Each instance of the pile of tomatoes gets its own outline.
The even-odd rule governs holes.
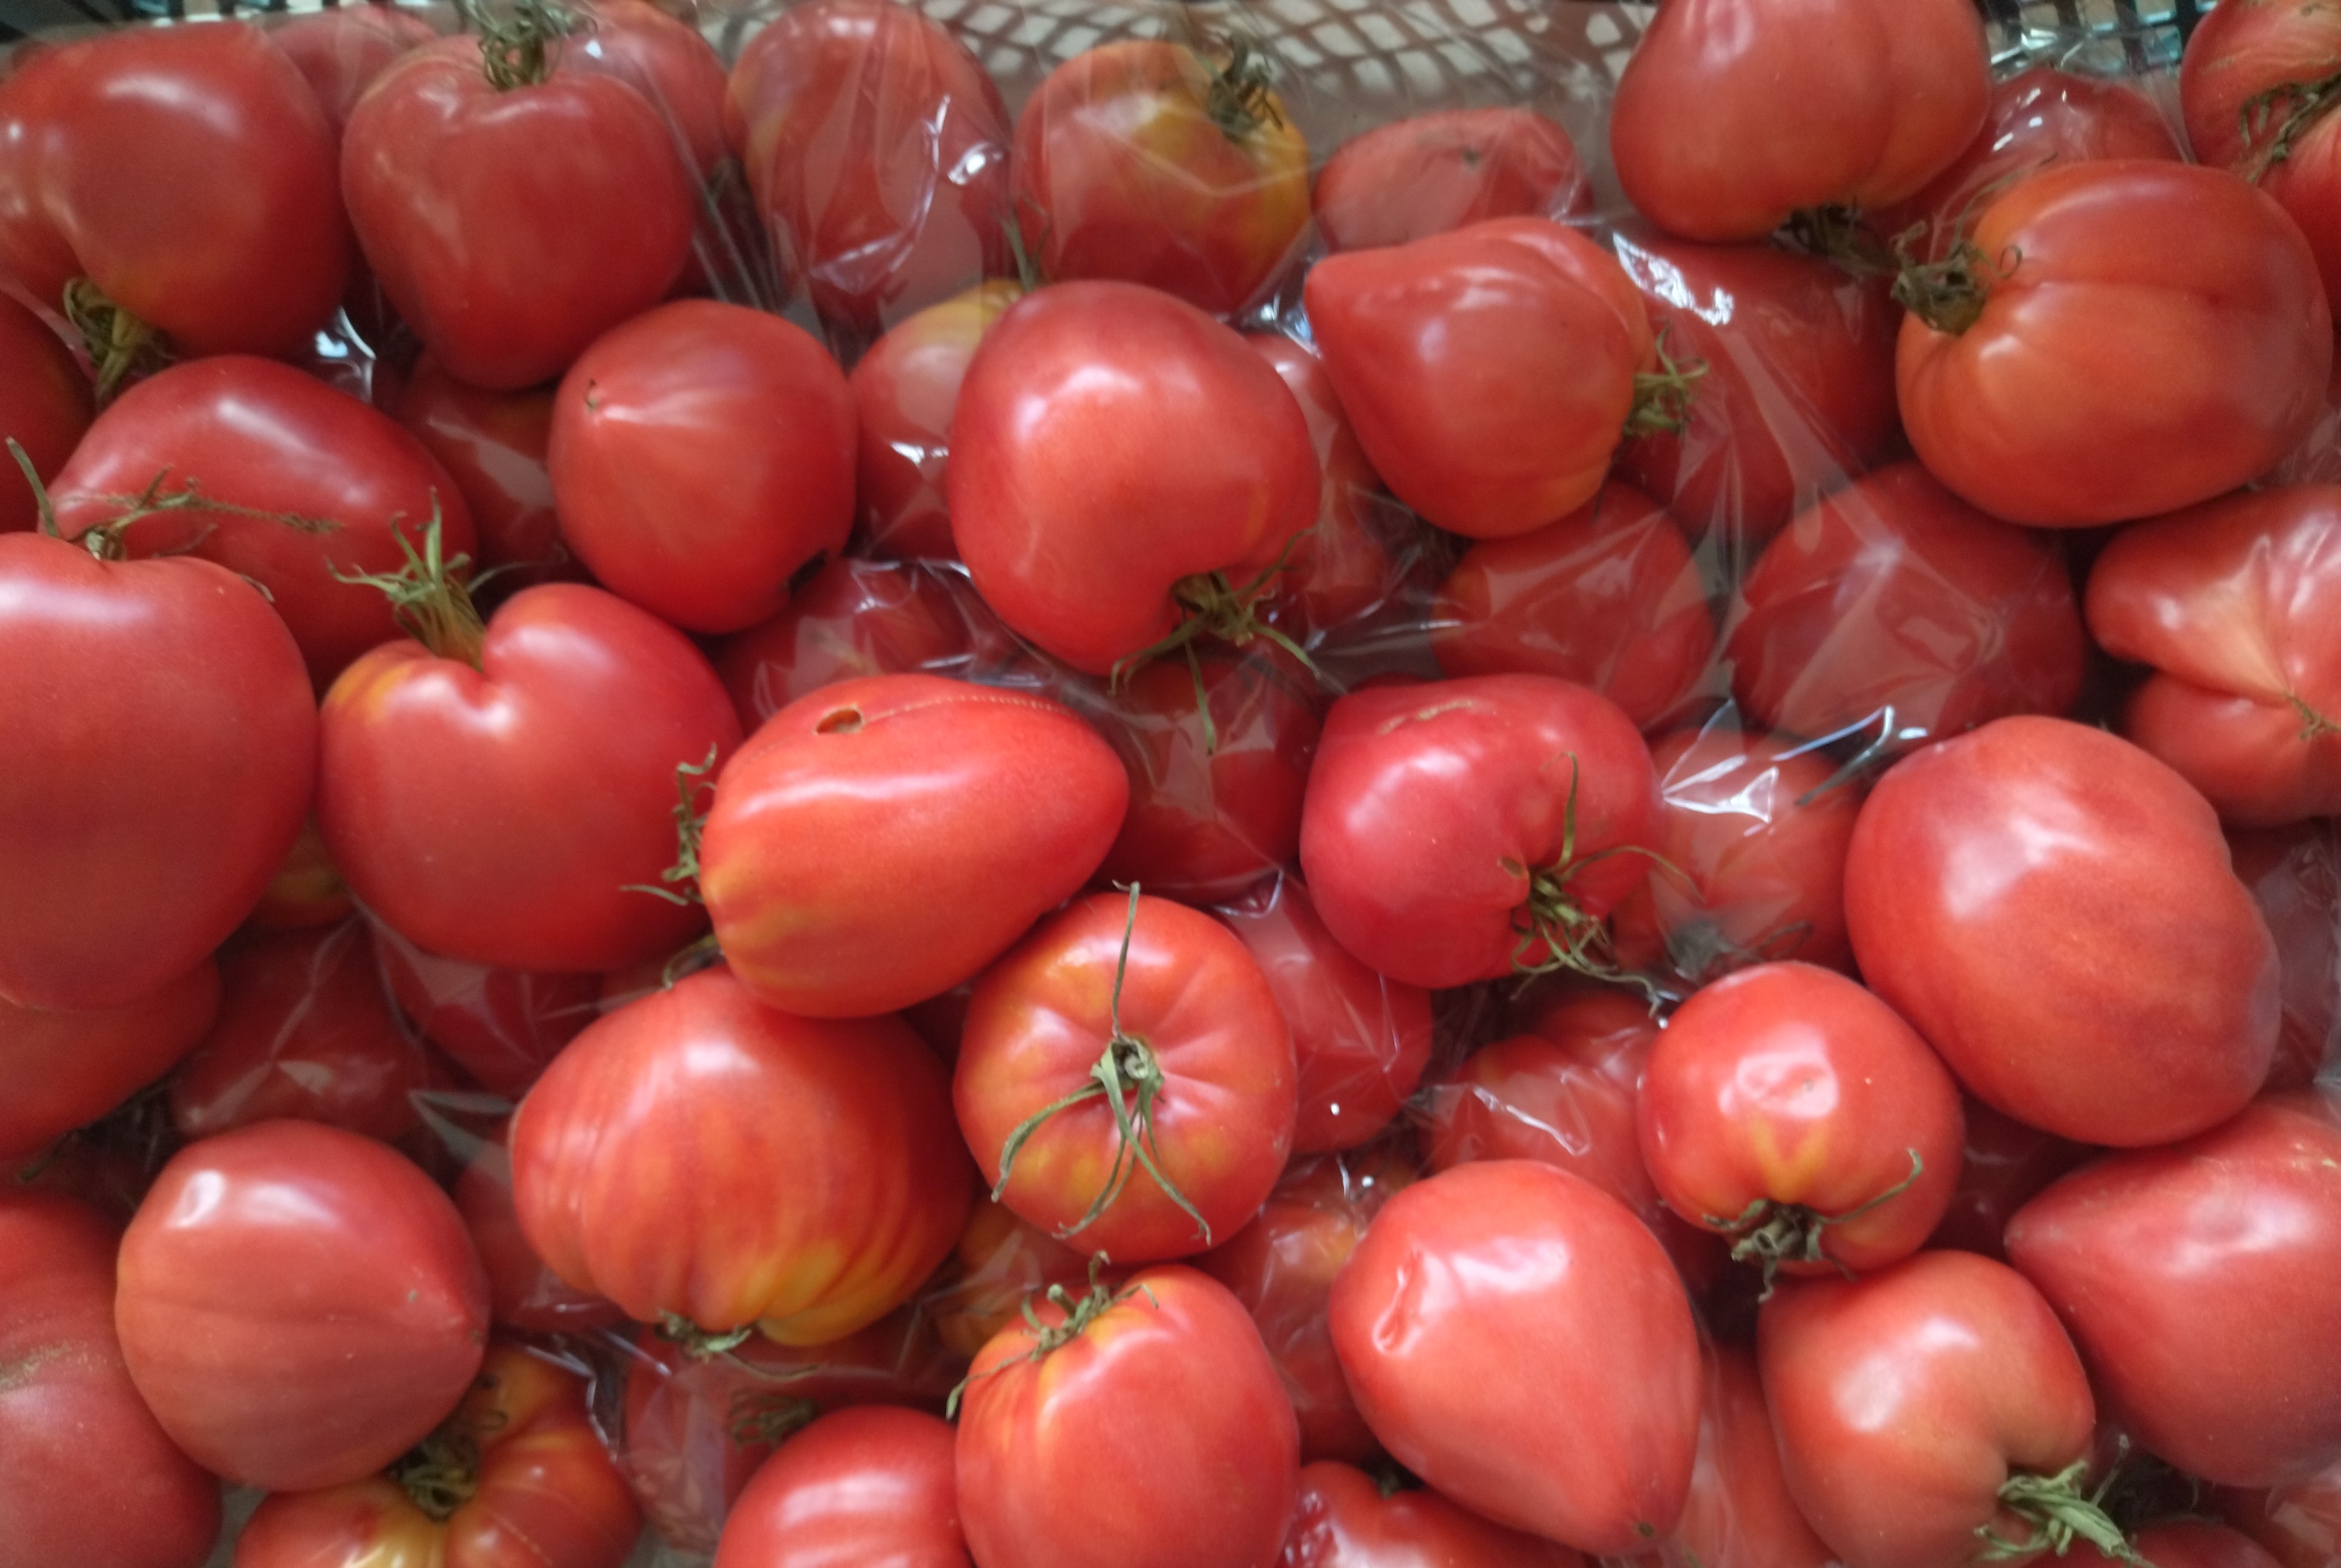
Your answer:
[[[721,58],[693,18],[644,0],[479,3],[144,28],[17,49],[0,76],[0,1568],[613,1568],[652,1551],[735,1568],[1927,1568],[2030,1559],[2200,1568],[2341,1565],[2341,422],[2331,304],[2341,252],[2341,11],[2285,0],[2224,0],[2187,45],[2173,125],[2135,84],[1991,58],[1969,0],[1661,0],[1608,104],[1600,161],[1531,107],[1435,108],[1333,133],[1243,12],[1118,15],[1011,102],[955,34],[897,0],[802,0]]]

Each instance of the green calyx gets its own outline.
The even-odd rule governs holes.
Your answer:
[[[682,908],[705,902],[699,887],[701,841],[708,812],[701,803],[701,796],[714,789],[712,776],[719,759],[720,745],[712,745],[700,763],[682,762],[675,769],[678,801],[672,811],[678,842],[677,861],[660,873],[662,885],[627,884],[621,889],[644,892]]]
[[[1103,1283],[1102,1275],[1110,1261],[1104,1253],[1097,1253],[1090,1259],[1090,1278],[1086,1289],[1078,1298],[1061,1284],[1051,1285],[1043,1298],[1062,1315],[1057,1324],[1044,1324],[1029,1295],[1020,1308],[1033,1342],[1031,1349],[978,1373],[971,1373],[952,1390],[947,1401],[946,1416],[955,1416],[966,1389],[979,1378],[996,1375],[1012,1366],[1038,1363],[1079,1338],[1103,1313],[1141,1294],[1152,1305],[1160,1305],[1144,1285],[1130,1285],[1116,1293]]]
[[[1615,962],[1606,923],[1582,908],[1570,884],[1586,868],[1621,853],[1645,856],[1658,868],[1681,878],[1683,874],[1654,852],[1638,846],[1620,846],[1580,857],[1577,851],[1579,792],[1581,774],[1578,757],[1569,753],[1570,784],[1564,808],[1562,843],[1553,864],[1535,869],[1507,859],[1504,869],[1528,878],[1528,897],[1514,912],[1512,967],[1517,974],[1531,978],[1566,970],[1606,982],[1630,984],[1642,990],[1655,1009],[1661,998],[1649,978],[1627,972]]]
[[[2102,1505],[2106,1487],[2086,1495],[2081,1489],[2089,1467],[2087,1460],[2080,1460],[2050,1477],[2021,1473],[2011,1476],[1998,1491],[2001,1506],[2032,1527],[2025,1539],[2013,1539],[2000,1533],[1994,1523],[1977,1526],[1975,1533],[1984,1544],[1976,1560],[1987,1563],[2020,1561],[2046,1553],[2063,1559],[2076,1541],[2087,1542],[2106,1556],[2141,1568],[2152,1568]]]
[[[519,0],[507,15],[493,16],[475,0],[455,0],[455,8],[463,27],[479,35],[483,72],[492,87],[499,93],[544,83],[553,67],[553,45],[577,29],[578,20],[570,12],[545,0]]]
[[[483,1440],[502,1428],[507,1418],[500,1412],[473,1412],[468,1399],[453,1416],[392,1466],[389,1476],[404,1489],[417,1508],[435,1523],[444,1523],[474,1496],[478,1491]],[[483,1373],[474,1386],[475,1392],[493,1390],[497,1380]]]
[[[124,386],[174,363],[177,356],[162,332],[114,303],[89,278],[73,279],[65,288],[62,303],[66,319],[81,337],[96,372],[95,402],[100,410],[110,404]]]
[[[1701,1216],[1706,1227],[1735,1238],[1730,1255],[1734,1261],[1759,1265],[1763,1273],[1763,1297],[1769,1298],[1778,1268],[1785,1264],[1833,1264],[1825,1250],[1826,1231],[1874,1212],[1912,1188],[1924,1172],[1923,1157],[1914,1147],[1907,1151],[1912,1166],[1909,1174],[1899,1182],[1850,1209],[1831,1216],[1800,1205],[1782,1204],[1763,1197],[1754,1201],[1738,1217]]]
[[[1667,352],[1665,331],[1659,331],[1654,348],[1660,366],[1658,372],[1638,372],[1634,378],[1634,400],[1624,428],[1627,438],[1664,433],[1680,434],[1687,431],[1697,395],[1697,382],[1708,373],[1709,366],[1703,361],[1677,362]]]
[[[1198,572],[1178,581],[1170,596],[1184,615],[1170,633],[1151,646],[1115,661],[1109,674],[1109,690],[1122,690],[1136,671],[1160,656],[1181,651],[1190,670],[1208,755],[1216,753],[1217,729],[1194,643],[1206,635],[1240,648],[1263,638],[1293,658],[1313,676],[1321,680],[1322,673],[1304,648],[1261,616],[1260,602],[1270,585],[1288,569],[1302,540],[1314,533],[1314,524],[1288,539],[1275,561],[1246,583],[1234,586],[1222,571]]]
[[[2238,112],[2245,159],[2236,171],[2256,184],[2275,166],[2288,160],[2300,139],[2341,100],[2341,70],[2307,82],[2282,83],[2245,100]]]
[[[434,492],[431,520],[423,530],[420,550],[407,530],[393,527],[406,563],[397,573],[334,572],[337,581],[374,587],[389,597],[398,623],[436,657],[460,660],[476,670],[482,668],[485,625],[472,598],[472,590],[486,581],[488,574],[472,575],[467,555],[443,555],[442,513]]]

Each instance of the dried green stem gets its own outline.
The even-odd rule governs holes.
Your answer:
[[[469,558],[460,553],[451,558],[443,555],[442,513],[434,492],[431,520],[424,529],[420,551],[407,531],[393,525],[393,531],[405,558],[405,565],[394,574],[334,571],[337,581],[373,586],[390,597],[399,624],[435,656],[460,660],[476,669],[482,668],[485,627],[469,591],[476,581],[469,571]]]
[[[1827,1229],[1868,1215],[1911,1189],[1924,1172],[1923,1159],[1917,1148],[1907,1150],[1912,1167],[1905,1178],[1852,1208],[1831,1216],[1802,1205],[1778,1203],[1768,1198],[1758,1198],[1735,1218],[1704,1216],[1701,1222],[1708,1228],[1737,1238],[1730,1252],[1733,1261],[1761,1265],[1764,1297],[1769,1298],[1778,1269],[1785,1264],[1815,1264],[1833,1262],[1824,1251]]]
[[[67,321],[81,336],[96,371],[95,401],[100,409],[109,405],[124,386],[174,363],[176,356],[164,334],[111,301],[89,278],[69,281],[63,293],[63,306]]]
[[[711,778],[719,759],[720,746],[712,744],[701,763],[678,763],[675,771],[679,800],[672,811],[678,842],[677,860],[660,873],[662,885],[625,884],[621,890],[643,891],[682,908],[705,902],[698,884],[701,869],[700,850],[707,812],[700,804],[700,795],[715,788]]]

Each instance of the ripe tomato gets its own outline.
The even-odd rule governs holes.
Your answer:
[[[338,680],[324,702],[317,817],[329,849],[357,897],[374,916],[425,950],[486,965],[556,972],[614,968],[662,957],[691,938],[701,919],[697,908],[644,891],[675,858],[674,815],[678,766],[712,769],[739,742],[738,720],[706,660],[680,632],[613,595],[582,585],[555,583],[522,590],[483,626],[453,579],[414,573],[413,622],[430,640],[390,642],[364,656]]]
[[[1956,1248],[2006,1262],[2005,1231],[2014,1214],[2051,1183],[2092,1157],[2097,1151],[2023,1125],[1969,1096],[1964,1098],[1965,1148],[1958,1185],[1945,1216],[1927,1243],[1930,1248]]]
[[[174,1442],[204,1467],[238,1484],[284,1492],[338,1485],[378,1471],[423,1438],[458,1404],[481,1366],[490,1317],[486,1282],[454,1206],[421,1170],[383,1144],[338,1128],[292,1120],[263,1123],[192,1144],[165,1166],[123,1239],[115,1317],[125,1357],[139,1392]]]
[[[1958,1181],[1963,1144],[1959,1090],[1932,1050],[1893,1011],[1849,978],[1804,963],[1769,963],[1741,970],[1698,991],[1672,1016],[1649,1057],[1639,1101],[1639,1146],[1650,1174],[1672,1211],[1734,1239],[1734,1258],[1798,1275],[1878,1268],[1915,1252],[1943,1217]]]
[[[912,1410],[872,1406],[842,1410],[816,1420],[762,1467],[736,1503],[716,1553],[716,1568],[825,1568],[848,1563],[896,1564],[902,1568],[971,1568],[958,1513],[952,1428],[935,1416]]]
[[[1205,914],[1133,890],[1080,898],[1005,955],[978,980],[962,1035],[953,1091],[961,1127],[997,1198],[1031,1223],[1126,1265],[1190,1255],[1230,1236],[1256,1213],[1288,1159],[1296,1112],[1296,1068],[1290,1033],[1262,971],[1240,941]]]
[[[0,1189],[0,1559],[16,1568],[70,1563],[95,1568],[194,1568],[204,1563],[220,1531],[221,1505],[218,1484],[175,1447],[143,1403],[125,1369],[114,1325],[115,1229],[95,1210],[51,1194]]]
[[[1833,1554],[1813,1532],[1788,1494],[1771,1420],[1753,1355],[1738,1345],[1713,1344],[1703,1347],[1704,1389],[1697,1462],[1680,1523],[1655,1558],[1640,1560],[1671,1568],[1834,1568]]]
[[[2341,811],[2341,487],[2313,485],[2245,492],[2125,530],[2099,557],[2090,575],[2087,605],[2090,631],[2108,653],[2156,669],[2127,702],[2123,727],[2130,738],[2182,773],[2235,827],[2268,827]]]
[[[1898,764],[1876,787],[1857,826],[1846,869],[1847,913],[1856,957],[1869,987],[1923,1035],[1971,1093],[2021,1121],[2077,1141],[2129,1147],[2165,1143],[2207,1129],[2243,1109],[2268,1074],[2279,1022],[2277,955],[2266,924],[2233,872],[2211,809],[2176,773],[2133,746],[2091,728],[2056,719],[2015,717],[1925,749]]]
[[[204,1037],[220,1007],[219,968],[208,955],[196,967],[123,1007],[88,1011],[63,1011],[22,1006],[0,998],[0,1166],[31,1158],[66,1133],[109,1114],[139,1089],[162,1077]]]
[[[59,522],[68,538],[115,523],[134,557],[193,552],[260,583],[292,631],[321,690],[362,652],[399,635],[392,606],[375,588],[341,579],[354,574],[395,572],[434,517],[447,555],[468,554],[475,541],[468,509],[448,474],[408,432],[366,404],[286,365],[244,357],[220,357],[173,368],[127,392],[97,421],[54,484]]]
[[[1611,245],[1677,362],[1704,364],[1682,429],[1651,429],[1627,441],[1618,453],[1619,473],[1669,509],[1692,533],[1716,532],[1735,554],[1757,551],[1799,511],[1887,457],[1898,445],[1893,367],[1899,318],[1884,279],[1857,279],[1828,261],[1765,245],[1705,246],[1631,226],[1612,237]]]
[[[0,733],[7,737],[9,763],[0,781],[0,999],[43,1008],[110,1009],[125,1007],[196,968],[257,903],[298,833],[315,775],[316,714],[298,649],[280,619],[250,586],[208,561],[116,561],[41,534],[0,534]]]
[[[2286,210],[2307,238],[2329,298],[2341,293],[2341,147],[2331,116],[2334,62],[2341,42],[2341,21],[2318,7],[2243,0],[2196,28],[2180,65],[2180,104],[2190,142],[2201,161],[2236,171],[2254,182]]]
[[[987,1196],[979,1196],[956,1246],[948,1284],[920,1300],[917,1310],[932,1322],[945,1347],[969,1361],[998,1333],[1018,1320],[1026,1299],[1045,1294],[1051,1285],[1081,1286],[1089,1277],[1090,1259]]]
[[[1365,458],[1320,359],[1311,350],[1280,333],[1251,333],[1245,340],[1273,366],[1300,405],[1309,425],[1320,470],[1320,505],[1316,526],[1295,539],[1279,583],[1277,598],[1290,603],[1303,630],[1313,635],[1363,614],[1391,593],[1399,566],[1380,526],[1380,482]]]
[[[1191,626],[1239,640],[1252,634],[1250,610],[1298,535],[1318,516],[1320,479],[1307,419],[1275,372],[1232,331],[1168,295],[1126,283],[1053,285],[1017,303],[989,332],[970,365],[952,422],[948,502],[956,541],[979,591],[1010,628],[1076,670],[1102,676]]]
[[[1188,1268],[1145,1269],[1118,1291],[1101,1285],[1083,1297],[1063,1291],[986,1345],[965,1383],[956,1444],[957,1492],[968,1545],[977,1562],[1028,1568],[1080,1568],[1105,1561],[1124,1568],[1272,1568],[1292,1512],[1298,1463],[1298,1435],[1290,1406],[1250,1317],[1224,1287]],[[1110,1488],[1094,1484],[1101,1464],[1116,1479]]]
[[[1758,1359],[1788,1492],[1808,1522],[1848,1568],[1948,1568],[1974,1562],[1982,1533],[2039,1550],[2050,1519],[2095,1514],[2082,1490],[2096,1412],[2080,1358],[2041,1295],[2009,1266],[1965,1252],[1926,1252],[1862,1278],[1785,1281],[1759,1311]],[[2120,1533],[2097,1513],[2090,1526],[2117,1542]]]
[[[1819,502],[1775,539],[1740,585],[1741,603],[1727,645],[1736,696],[1744,711],[1767,727],[1816,739],[1876,727],[1881,745],[1949,735],[2013,712],[2063,713],[2079,695],[2087,645],[2067,571],[2057,542],[1997,522],[1943,489],[1917,463],[1879,469]]]
[[[519,390],[557,377],[600,333],[659,302],[689,259],[697,198],[665,116],[624,80],[569,59],[570,45],[522,22],[531,42],[515,46],[461,36],[418,48],[391,67],[352,114],[343,145],[342,184],[351,220],[384,292],[437,362],[458,379],[491,390]]]
[[[429,21],[417,14],[380,5],[362,5],[277,20],[267,30],[268,40],[294,62],[323,109],[337,151],[352,109],[373,84],[397,58],[440,35]]]
[[[1298,1069],[1299,1109],[1292,1146],[1300,1155],[1358,1146],[1383,1131],[1413,1094],[1430,1058],[1434,1033],[1430,996],[1422,989],[1377,974],[1349,954],[1327,931],[1303,883],[1287,875],[1215,911],[1245,945],[1260,966],[1292,1033]]]
[[[1304,290],[1308,315],[1333,383],[1369,461],[1400,499],[1434,525],[1479,539],[1528,532],[1572,512],[1596,495],[1629,422],[1648,422],[1649,410],[1636,377],[1658,364],[1658,346],[1639,295],[1619,263],[1581,234],[1542,218],[1491,220],[1399,246],[1338,253],[1311,267]]]
[[[701,882],[718,938],[741,983],[766,1004],[812,1017],[858,1017],[893,1010],[947,990],[975,975],[1090,878],[1121,823],[1129,791],[1112,751],[1069,710],[1031,694],[920,675],[882,675],[828,686],[789,706],[760,728],[719,779],[699,855]]]
[[[2248,1536],[2205,1520],[2184,1520],[2141,1530],[2134,1542],[2134,1555],[2109,1556],[2086,1543],[2077,1543],[2063,1560],[2080,1568],[2113,1568],[2118,1563],[2139,1560],[2154,1563],[2157,1568],[2283,1568],[2277,1561]]]
[[[852,678],[894,673],[954,674],[969,663],[972,641],[968,615],[981,613],[961,581],[911,564],[842,558],[826,563],[797,590],[777,616],[727,640],[716,662],[745,730],[752,733],[774,714],[814,690]]]
[[[1386,1493],[1374,1478],[1345,1463],[1324,1461],[1305,1464],[1300,1473],[1295,1516],[1278,1568],[1403,1568],[1410,1564],[1437,1564],[1439,1568],[1582,1568],[1584,1559],[1566,1547],[1495,1525],[1424,1487]]]
[[[2276,942],[2280,964],[2282,1023],[2268,1088],[2301,1087],[2341,1058],[2341,839],[2330,822],[2314,821],[2282,829],[2228,833],[2236,873],[2250,890]]]
[[[1169,42],[1125,40],[1087,51],[1059,65],[1030,97],[1018,117],[1011,168],[1013,203],[1029,252],[1051,279],[1104,279],[1151,286],[1212,314],[1230,315],[1256,302],[1299,253],[1309,224],[1308,148],[1256,52],[1243,44],[1199,51]]]
[[[563,539],[546,461],[553,404],[552,388],[498,393],[463,383],[424,354],[413,368],[391,412],[443,465],[474,523],[481,567],[499,570],[498,585],[518,587],[555,580],[581,580],[586,575]]]
[[[640,1510],[592,1424],[586,1379],[571,1367],[522,1345],[500,1345],[491,1350],[469,1396],[442,1428],[389,1473],[319,1491],[278,1494],[264,1500],[239,1534],[234,1568],[311,1568],[324,1562],[362,1562],[383,1568],[621,1568],[640,1534]]]
[[[2208,1480],[2233,1486],[2266,1486],[2305,1479],[2341,1460],[2341,1096],[2309,1094],[2266,1098],[2216,1129],[2174,1147],[2117,1154],[2064,1178],[2027,1205],[2007,1227],[2007,1255],[2057,1308],[2087,1356],[2110,1411],[2154,1453]]]
[[[305,347],[339,303],[352,258],[349,233],[339,212],[332,127],[299,69],[254,26],[125,28],[61,46],[25,52],[0,83],[0,270],[43,304],[65,310],[96,332],[101,392],[109,393],[130,370],[154,356],[155,332],[188,356],[248,353],[288,356]]]
[[[2328,1568],[2341,1553],[2341,1462],[2308,1480],[2263,1492],[2215,1490],[2215,1506],[2233,1525],[2247,1533],[2278,1560],[2281,1568]]]
[[[1334,1285],[1330,1313],[1335,1347],[1360,1412],[1394,1457],[1436,1489],[1491,1520],[1599,1554],[1642,1550],[1676,1525],[1695,1456],[1699,1405],[1698,1345],[1689,1303],[1664,1251],[1629,1210],[1588,1182],[1538,1163],[1505,1160],[1462,1164],[1399,1193],[1380,1213]]]
[[[1566,219],[1590,212],[1594,195],[1573,142],[1562,126],[1524,107],[1439,110],[1383,124],[1348,141],[1328,160],[1314,182],[1313,208],[1319,228],[1332,251],[1397,245],[1491,218],[1523,216]]]
[[[892,1017],[832,1022],[797,1018],[761,1005],[726,968],[694,975],[605,1017],[566,1048],[523,1100],[510,1130],[516,1206],[529,1244],[564,1281],[613,1300],[641,1322],[679,1317],[717,1335],[752,1324],[785,1345],[819,1345],[864,1327],[898,1305],[951,1250],[970,1201],[965,1156],[951,1138],[943,1072],[913,1034]],[[646,1203],[643,1160],[673,1179]]]
[[[573,69],[608,75],[627,84],[660,112],[669,127],[671,140],[693,181],[712,182],[728,154],[725,118],[728,76],[722,58],[686,12],[677,15],[646,0],[589,0],[583,8],[586,24],[564,50],[564,60]]]
[[[1669,735],[1651,747],[1662,796],[1657,871],[1616,910],[1613,926],[1619,958],[1629,968],[1652,972],[1667,967],[1695,987],[1748,963],[1787,959],[1850,971],[1851,953],[1843,918],[1843,868],[1865,791],[1858,780],[1838,781],[1828,754],[1783,736],[1748,735],[1719,720]]]
[[[0,294],[0,437],[23,446],[38,478],[45,484],[62,469],[94,419],[93,389],[72,353],[41,317],[5,294]],[[37,501],[13,461],[0,475],[0,532],[30,530],[39,521]]]
[[[562,1048],[598,1015],[602,977],[493,968],[429,954],[387,928],[375,925],[372,934],[373,957],[399,1011],[413,1030],[443,1051],[487,1092],[516,1100]]]
[[[521,1229],[512,1192],[512,1166],[503,1126],[499,1126],[474,1152],[454,1185],[453,1196],[488,1279],[493,1320],[497,1324],[527,1330],[580,1333],[618,1327],[625,1319],[616,1305],[567,1285],[535,1255]]]
[[[2333,358],[2330,316],[2308,244],[2275,201],[2226,172],[2163,160],[2118,160],[2053,167],[2012,187],[1985,210],[1968,246],[1935,275],[1907,274],[1901,293],[1913,303],[1898,347],[1898,400],[1908,435],[1925,465],[1949,489],[2000,519],[2071,528],[2148,516],[2203,501],[2268,471],[2317,421]]]
[[[1325,722],[1304,810],[1300,857],[1320,915],[1338,942],[1373,969],[1410,984],[1436,988],[1500,978],[1521,968],[1599,966],[1599,921],[1648,875],[1659,823],[1658,791],[1648,752],[1630,721],[1612,702],[1579,686],[1541,675],[1506,675],[1358,690],[1336,702]]]
[[[1675,521],[1658,503],[1629,485],[1612,482],[1576,512],[1527,534],[1478,541],[1465,553],[1439,592],[1430,611],[1430,644],[1441,669],[1451,677],[1529,672],[1572,680],[1608,696],[1640,728],[1650,728],[1680,704],[1706,671],[1717,640],[1706,587]]]
[[[863,542],[872,551],[889,558],[957,558],[945,498],[950,428],[962,382],[979,345],[1000,317],[1023,294],[1012,281],[995,279],[915,313],[884,334],[855,365],[850,382],[858,417],[857,490]]]

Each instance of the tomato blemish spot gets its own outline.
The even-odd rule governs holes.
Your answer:
[[[831,712],[820,719],[815,726],[816,733],[826,735],[856,732],[863,726],[864,717],[857,709],[846,708]]]

